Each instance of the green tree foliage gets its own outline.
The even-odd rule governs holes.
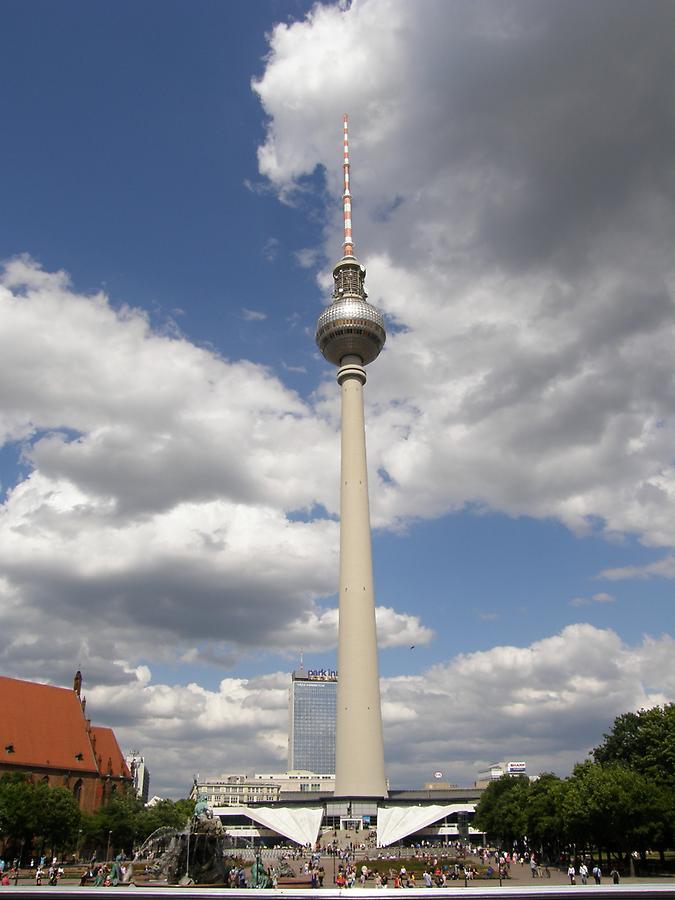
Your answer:
[[[184,828],[194,813],[194,800],[180,800],[175,802],[171,800],[162,800],[153,806],[144,809],[143,815],[139,818],[136,837],[137,843],[141,843],[153,832],[161,827],[172,827],[178,829]]]
[[[65,787],[49,787],[46,783],[33,781],[26,773],[13,773],[0,776],[0,839],[17,847],[47,848],[55,853],[80,850],[87,856],[95,852],[100,860],[109,852],[112,856],[122,851],[128,854],[159,827],[184,828],[194,811],[194,800],[164,800],[152,807],[147,807],[130,791],[121,791],[113,795],[108,804],[91,814],[81,814],[76,800]]]
[[[592,751],[594,759],[599,764],[619,763],[645,775],[675,787],[675,705],[673,703],[633,713],[626,713],[615,718],[611,732],[604,735],[604,742]]]
[[[72,846],[76,843],[81,817],[79,807],[69,790],[62,787],[50,787],[44,782],[33,782],[26,773],[4,774],[0,780],[0,836],[18,846],[29,845],[38,841],[56,852]]]
[[[0,833],[3,838],[19,842],[30,840],[36,831],[38,820],[38,807],[35,796],[36,791],[35,786],[26,774],[22,773],[4,774],[0,780]]]
[[[544,773],[535,781],[530,784],[526,797],[525,820],[529,846],[534,849],[547,860],[558,859],[567,844],[567,828],[563,813],[563,809],[568,783],[551,773]]]
[[[96,851],[100,858],[110,850],[111,855],[121,852],[130,853],[134,845],[138,818],[143,811],[143,803],[130,791],[114,794],[109,802],[91,815],[86,817],[83,829],[84,835],[84,846]]]
[[[87,854],[95,853],[100,859],[109,852],[113,856],[122,851],[129,854],[159,827],[171,827],[182,830],[194,812],[194,800],[163,800],[152,807],[146,807],[132,792],[116,794],[108,804],[92,815],[84,817],[83,832],[83,846],[87,848]]]
[[[589,761],[577,766],[569,782],[563,804],[563,816],[570,834],[574,835],[576,842],[591,847],[604,847],[619,853],[627,853],[634,849],[643,850],[653,841],[653,811],[658,792],[654,783],[639,773],[617,763],[601,765]]]
[[[626,713],[616,718],[611,731],[604,735],[604,742],[593,750],[593,758],[602,765],[621,764],[638,773],[648,779],[650,796],[650,821],[648,829],[649,844],[660,851],[663,860],[664,849],[675,847],[675,704],[672,703],[632,713]]]
[[[624,855],[636,850],[644,854],[647,849],[658,849],[664,860],[664,850],[675,847],[675,704],[619,715],[601,745],[593,750],[593,760],[577,766],[569,778],[562,780],[551,774],[544,774],[535,782],[505,776],[489,785],[478,803],[474,825],[508,848],[527,835],[529,848],[551,859],[576,849],[601,849]]]
[[[524,837],[527,833],[527,821],[526,814],[528,797],[530,786],[526,776],[504,776],[490,783],[482,795],[477,807],[473,825],[494,839],[498,839],[504,847],[509,847],[517,843],[522,844]]]
[[[37,817],[37,825],[47,845],[55,852],[72,847],[76,843],[81,819],[81,813],[77,802],[70,791],[64,787],[57,787],[51,788],[41,784],[38,788],[38,801],[40,805]]]

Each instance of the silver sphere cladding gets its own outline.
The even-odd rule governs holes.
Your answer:
[[[386,337],[383,317],[377,309],[366,301],[358,299],[347,298],[337,300],[325,309],[318,319],[316,335],[316,343],[326,359],[335,365],[340,365],[342,359],[348,355],[359,356],[364,366],[376,359],[385,343]]]

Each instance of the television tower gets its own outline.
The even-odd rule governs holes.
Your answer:
[[[343,256],[333,269],[334,287],[332,303],[322,312],[317,322],[316,342],[325,358],[338,367],[337,380],[341,388],[340,572],[339,581],[338,676],[336,722],[336,797],[385,798],[387,794],[385,774],[379,682],[365,438],[363,388],[366,382],[365,366],[374,361],[383,347],[386,337],[382,314],[368,302],[364,284],[366,271],[355,256],[352,236],[348,117],[344,115],[343,207],[344,221]]]

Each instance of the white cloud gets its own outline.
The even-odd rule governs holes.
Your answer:
[[[395,785],[422,785],[438,768],[459,783],[472,783],[478,771],[499,758],[527,759],[529,773],[553,769],[564,775],[598,743],[616,715],[675,698],[675,680],[671,662],[675,644],[671,637],[647,638],[633,647],[623,643],[613,631],[575,624],[556,635],[524,647],[500,646],[484,652],[461,654],[443,665],[433,666],[419,675],[382,679],[387,774]],[[204,774],[284,768],[286,762],[288,673],[275,673],[255,680],[225,678],[213,692],[196,685],[153,684],[127,666],[126,683],[87,690],[88,708],[95,719],[114,724],[125,747],[131,740],[141,745],[152,764],[153,791],[187,792],[194,771]]]
[[[262,251],[264,259],[268,262],[274,262],[278,256],[281,246],[281,242],[276,237],[269,237],[265,243]]]
[[[320,251],[316,248],[303,248],[293,253],[298,264],[301,268],[308,269],[314,267],[317,263],[320,256]]]
[[[575,606],[579,606],[597,603],[601,604],[614,603],[617,599],[612,595],[605,592],[599,592],[589,597],[585,597],[579,596],[575,597],[570,600],[570,605]]]
[[[646,579],[657,577],[661,577],[670,579],[675,578],[675,556],[669,554],[664,558],[643,566],[631,566],[606,569],[601,572],[599,577],[605,578],[611,580]]]
[[[315,608],[301,618],[284,624],[284,644],[287,651],[295,653],[299,650],[314,651],[327,650],[337,645],[338,608],[326,609]],[[418,616],[398,612],[391,608],[379,606],[376,609],[376,619],[379,647],[386,648],[428,643],[433,637],[433,631],[422,624]]]
[[[91,298],[76,293],[63,273],[47,274],[28,258],[10,261],[0,284],[0,383],[4,385],[0,429],[8,438],[21,439],[30,471],[8,494],[0,510],[0,591],[4,606],[2,659],[6,670],[32,677],[34,671],[68,683],[74,658],[99,682],[116,684],[125,674],[110,658],[200,661],[228,668],[255,647],[279,651],[278,629],[289,627],[283,643],[284,652],[335,645],[335,622],[332,611],[317,611],[316,600],[334,593],[337,576],[338,525],[334,517],[289,516],[320,504],[335,511],[338,466],[336,421],[323,420],[265,369],[246,362],[230,363],[178,336],[153,333],[144,314],[127,308],[115,311],[102,293]],[[384,608],[378,612],[383,646],[428,640],[431,634],[416,616]],[[92,641],[89,622],[93,616],[102,635]]]
[[[255,310],[250,309],[243,307],[241,311],[243,319],[247,321],[263,321],[267,319],[267,314],[261,311]]]
[[[533,8],[507,2],[475,4],[424,0],[423,7],[398,0],[364,0],[347,8],[318,4],[303,22],[278,25],[272,34],[267,68],[254,86],[269,117],[267,139],[259,151],[259,167],[285,199],[295,191],[298,179],[322,166],[334,197],[340,193],[339,135],[345,95],[349,97],[356,247],[368,266],[370,296],[398,326],[369,377],[369,455],[375,472],[387,473],[372,496],[375,521],[389,525],[407,517],[436,516],[472,503],[518,514],[557,518],[576,531],[635,532],[647,545],[675,547],[675,473],[671,456],[675,433],[672,348],[675,337],[673,252],[667,237],[675,229],[675,210],[669,183],[673,151],[663,132],[669,70],[675,39],[655,6],[637,29],[630,4],[542,3]],[[339,245],[339,203],[335,200],[323,250],[330,259]],[[350,46],[350,67],[332,66],[335,46]]]
[[[669,656],[675,648],[672,637],[648,638],[633,647],[625,645],[613,631],[579,623],[527,647],[498,646],[487,651],[464,654],[415,676],[393,678],[383,681],[383,706],[389,776],[399,783],[427,780],[437,768],[448,773],[451,780],[471,783],[480,769],[500,758],[526,759],[530,774],[552,769],[566,775],[575,761],[583,761],[589,749],[599,743],[616,715],[667,701],[675,695],[675,676]]]

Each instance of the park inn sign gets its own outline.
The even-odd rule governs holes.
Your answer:
[[[338,681],[338,674],[337,670],[317,669],[310,669],[307,673],[307,680],[328,681]]]

